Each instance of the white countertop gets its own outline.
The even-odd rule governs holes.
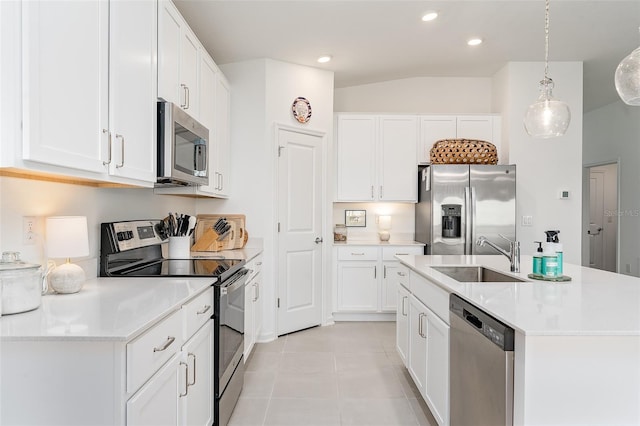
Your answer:
[[[10,340],[108,340],[127,341],[137,336],[184,303],[202,292],[214,282],[215,278],[137,278],[97,278],[88,280],[79,293],[66,295],[51,294],[43,296],[41,305],[38,309],[28,312],[10,315],[0,316],[0,338],[5,341]]]
[[[346,241],[333,241],[334,246],[398,246],[413,246],[411,245],[420,246],[424,246],[425,244],[410,240],[404,241],[387,241],[385,242],[377,240],[350,240]]]
[[[568,282],[551,282],[531,280],[526,277],[531,271],[532,256],[521,256],[521,273],[510,273],[508,260],[503,255],[461,256],[450,255],[430,256],[398,255],[398,259],[404,264],[449,292],[453,292],[523,333],[529,335],[640,335],[640,278],[593,269],[565,263],[563,273],[573,279]],[[498,283],[465,283],[459,282],[431,268],[438,265],[471,265],[484,266],[528,280],[528,282]]]

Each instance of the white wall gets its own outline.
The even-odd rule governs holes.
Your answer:
[[[214,213],[221,212],[246,214],[249,237],[263,238],[264,244],[263,266],[264,284],[263,308],[264,312],[262,336],[258,336],[258,340],[269,340],[277,335],[275,300],[277,296],[276,273],[277,255],[276,164],[277,150],[275,138],[275,123],[327,133],[327,156],[332,139],[333,117],[333,72],[266,59],[260,59],[220,66],[231,85],[231,151],[233,168],[232,172],[231,195],[228,201],[199,199],[197,203],[197,213]],[[294,99],[300,96],[307,98],[312,106],[312,117],[307,124],[298,123],[292,115],[291,108]],[[326,202],[323,237],[326,241],[332,234],[329,203]],[[325,260],[329,253],[325,244]],[[326,271],[325,278],[330,280],[330,274]],[[326,185],[331,188],[330,178]]]
[[[564,136],[550,139],[534,139],[527,135],[522,120],[527,107],[536,100],[539,94],[538,85],[544,74],[544,64],[537,62],[511,62],[494,76],[494,105],[503,114],[504,130],[502,143],[509,146],[509,163],[517,165],[517,237],[521,244],[522,254],[533,254],[535,247],[533,241],[544,239],[544,230],[557,229],[561,231],[559,236],[564,248],[565,262],[581,264],[582,166],[582,139],[583,71],[581,62],[554,62],[550,64],[550,75],[555,82],[554,97],[568,103],[572,114],[570,127]],[[521,227],[521,218],[525,215],[533,216],[533,226]],[[570,191],[570,200],[560,200],[558,194],[561,189]]]
[[[492,78],[440,77],[418,77],[336,89],[335,94],[334,108],[336,112],[415,113],[491,113]]]
[[[600,164],[619,161],[619,205],[617,213],[619,217],[620,234],[619,247],[619,273],[640,276],[640,196],[638,190],[640,183],[640,108],[628,106],[621,101],[613,103],[586,113],[584,117],[584,130],[583,161],[584,165]]]
[[[44,218],[48,216],[67,215],[80,215],[87,216],[90,242],[90,255],[79,262],[87,271],[88,276],[96,276],[100,241],[100,223],[122,220],[145,219],[156,219],[165,217],[169,211],[190,214],[195,214],[195,200],[183,197],[154,195],[152,189],[114,188],[100,188],[89,186],[7,177],[0,177],[0,251],[20,251],[25,261],[42,264],[47,260],[44,248]],[[40,218],[39,236],[34,245],[23,245],[22,225],[24,216],[34,216]]]

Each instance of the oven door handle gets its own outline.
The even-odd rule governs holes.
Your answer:
[[[246,281],[245,277],[249,272],[248,268],[240,271],[232,277],[233,281],[229,284],[225,286],[221,286],[220,290],[222,295],[225,295],[238,289],[244,286]]]

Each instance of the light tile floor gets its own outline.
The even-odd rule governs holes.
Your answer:
[[[283,336],[272,342],[264,344],[257,344],[246,366],[244,388],[230,421],[230,426],[253,425],[364,425],[368,426],[397,425],[421,425],[436,426],[435,421],[404,366],[395,349],[395,322],[340,322],[332,326],[318,327]]]

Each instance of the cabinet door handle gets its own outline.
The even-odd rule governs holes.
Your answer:
[[[383,267],[383,278],[386,279],[387,275],[387,267],[385,264]]]
[[[183,88],[184,101],[180,106],[181,108],[186,109],[188,108],[187,103],[187,87],[185,84],[181,84],[182,90]]]
[[[372,184],[371,189],[371,199],[374,199],[374,187]]]
[[[379,188],[380,199],[384,198],[383,197],[383,187],[381,184]]]
[[[377,278],[377,266],[374,266],[374,279]]]
[[[405,305],[405,300],[409,299],[407,298],[409,297],[405,296],[402,299],[402,314],[403,316],[407,316]]]
[[[196,358],[195,354],[189,352],[187,358],[192,357],[193,359],[193,380],[190,384],[188,381],[188,378],[187,380],[187,384],[188,386],[192,386],[196,384]],[[187,378],[188,376],[188,366],[187,368]]]
[[[258,300],[258,288],[256,283],[253,284],[254,290],[254,297],[252,301],[255,302]]]
[[[187,104],[185,109],[189,109],[190,107],[190,90],[188,86],[185,86],[186,90],[186,104]]]
[[[121,168],[124,166],[125,160],[125,149],[124,147],[125,143],[125,139],[123,135],[116,134],[115,137],[116,139],[120,138],[121,140],[121,162],[120,164],[116,164],[116,168]]]
[[[108,161],[103,161],[103,165],[109,165],[112,161],[112,136],[111,131],[110,133],[108,129],[104,129],[103,128],[102,133],[108,133]]]
[[[419,330],[418,332],[421,337],[426,338],[426,335],[424,334],[422,318],[427,316],[423,313],[420,313],[418,317],[419,325]]]
[[[184,397],[188,395],[188,385],[189,387],[188,378],[188,374],[189,368],[187,363],[181,361],[179,364],[185,366],[185,390],[184,394],[182,393],[179,394],[179,397]]]
[[[224,175],[221,173],[219,173],[220,181],[220,190],[222,191],[224,187]]]
[[[196,312],[197,315],[201,315],[206,313],[207,312],[211,309],[211,305],[204,305],[203,309],[199,311]]]
[[[168,336],[167,339],[164,344],[160,347],[154,347],[153,352],[160,352],[165,350],[175,341],[175,337],[171,336]]]

